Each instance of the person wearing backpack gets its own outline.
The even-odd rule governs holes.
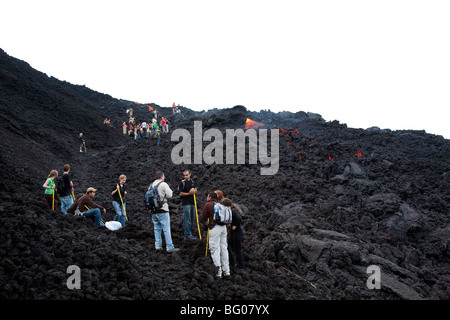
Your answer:
[[[197,238],[192,234],[192,230],[194,223],[195,213],[195,209],[194,196],[197,192],[197,188],[194,182],[191,178],[191,172],[188,170],[184,170],[183,175],[184,179],[180,183],[178,188],[180,197],[182,202],[183,211],[183,215],[184,233],[185,240],[196,240]]]
[[[149,189],[155,187],[157,191],[157,194],[162,202],[161,206],[154,209],[154,211],[152,214],[152,220],[154,225],[155,243],[155,250],[162,250],[162,241],[161,232],[163,232],[166,244],[166,251],[170,253],[173,252],[179,251],[179,248],[175,248],[172,241],[171,232],[170,218],[169,211],[169,206],[166,200],[172,197],[173,193],[168,184],[164,181],[165,179],[164,173],[161,171],[156,171],[156,179],[149,187]]]
[[[227,228],[226,224],[221,224],[215,220],[215,215],[219,213],[219,207],[217,201],[217,195],[215,192],[211,192],[207,197],[207,201],[203,208],[201,216],[201,221],[209,221],[208,225],[209,231],[209,240],[208,244],[210,249],[212,260],[214,265],[217,269],[216,278],[222,278],[222,276],[230,276],[229,259],[227,245]]]
[[[57,210],[58,203],[56,199],[56,185],[55,180],[58,176],[58,171],[56,170],[51,170],[43,186],[41,187],[45,188],[45,191],[44,196],[51,210]]]
[[[58,186],[58,193],[60,197],[61,206],[61,210],[63,214],[67,214],[67,209],[72,205],[74,200],[72,195],[74,190],[73,187],[73,183],[70,174],[70,166],[69,164],[65,164],[63,168],[63,173],[61,181],[61,187]]]

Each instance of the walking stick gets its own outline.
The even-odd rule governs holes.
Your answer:
[[[90,208],[86,205],[84,205],[87,210],[90,210]],[[104,222],[102,221],[99,222],[103,225],[104,225]]]
[[[117,184],[119,196],[122,204],[122,208],[123,207],[126,220],[127,222],[128,220],[126,213],[126,212],[123,201],[120,191],[119,185]]]
[[[206,258],[208,250],[209,236],[209,217],[207,221],[208,223],[208,229],[207,234],[206,247],[205,256]]]
[[[53,193],[52,204],[52,211],[54,211],[55,197],[55,189],[53,189]]]
[[[199,233],[199,237],[201,241],[201,234],[199,226],[199,222],[197,209],[196,198],[194,193],[193,195],[194,201],[196,214],[197,224],[198,231]]]
[[[73,193],[72,191],[73,200],[75,201],[74,191]]]

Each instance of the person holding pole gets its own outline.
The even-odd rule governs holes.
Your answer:
[[[44,196],[49,206],[52,211],[57,210],[58,204],[55,196],[56,196],[55,192],[56,186],[54,179],[58,177],[58,171],[56,170],[51,170],[50,174],[49,174],[47,179],[42,187],[46,189],[45,190]]]
[[[191,178],[191,173],[188,169],[183,172],[183,179],[180,183],[178,188],[180,197],[182,202],[183,212],[184,234],[185,240],[197,240],[197,238],[192,234],[192,230],[194,225],[194,221],[195,215],[197,218],[197,226],[198,224],[198,214],[196,208],[195,194],[197,193],[197,188],[194,182]],[[200,239],[201,237],[200,230],[198,230]]]
[[[207,201],[202,210],[201,221],[208,221],[208,236],[207,245],[209,245],[212,260],[214,265],[217,269],[216,278],[222,278],[222,276],[230,276],[230,270],[227,243],[227,226],[225,225],[216,224],[214,220],[215,206],[218,198],[216,192],[211,192],[208,196]]]
[[[125,183],[127,179],[127,177],[123,174],[119,176],[119,183],[115,185],[111,193],[113,200],[113,204],[116,214],[116,215],[113,220],[115,221],[119,221],[122,225],[122,227],[125,226],[126,221],[128,220],[126,214],[126,209],[125,196],[127,193],[125,189]]]
[[[103,207],[93,202],[93,198],[95,197],[97,189],[93,188],[94,187],[89,187],[84,195],[76,199],[69,209],[67,209],[67,213],[74,214],[76,213],[76,209],[79,209],[79,214],[87,218],[92,218],[98,227],[104,227],[104,222],[102,218],[102,213],[106,215],[106,209]]]

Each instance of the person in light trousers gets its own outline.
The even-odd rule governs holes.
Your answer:
[[[152,214],[152,220],[154,225],[155,245],[155,250],[162,250],[162,238],[161,233],[163,233],[165,238],[166,246],[166,251],[170,253],[179,251],[179,248],[175,248],[172,241],[171,232],[171,226],[170,221],[169,208],[168,204],[166,200],[172,197],[173,193],[168,184],[164,182],[165,178],[164,174],[161,170],[156,173],[156,179],[151,185],[150,187],[157,186],[158,193],[161,197],[164,202],[163,206],[159,210]]]
[[[230,276],[230,271],[228,251],[227,236],[227,229],[226,225],[222,225],[216,224],[213,218],[214,214],[214,205],[217,201],[217,195],[215,192],[211,192],[208,196],[207,201],[203,208],[201,217],[201,221],[209,221],[208,225],[209,231],[209,246],[213,263],[217,269],[218,267],[216,277],[218,278],[222,278],[222,276]]]

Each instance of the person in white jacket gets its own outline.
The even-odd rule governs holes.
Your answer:
[[[156,171],[156,180],[152,183],[150,187],[157,186],[158,193],[164,202],[163,206],[158,210],[152,214],[152,220],[154,224],[155,244],[156,250],[162,250],[162,239],[161,232],[163,232],[166,244],[166,252],[174,252],[179,251],[179,248],[175,248],[172,241],[170,225],[170,221],[169,208],[167,200],[172,197],[173,193],[168,184],[164,182],[165,178],[163,171]]]

